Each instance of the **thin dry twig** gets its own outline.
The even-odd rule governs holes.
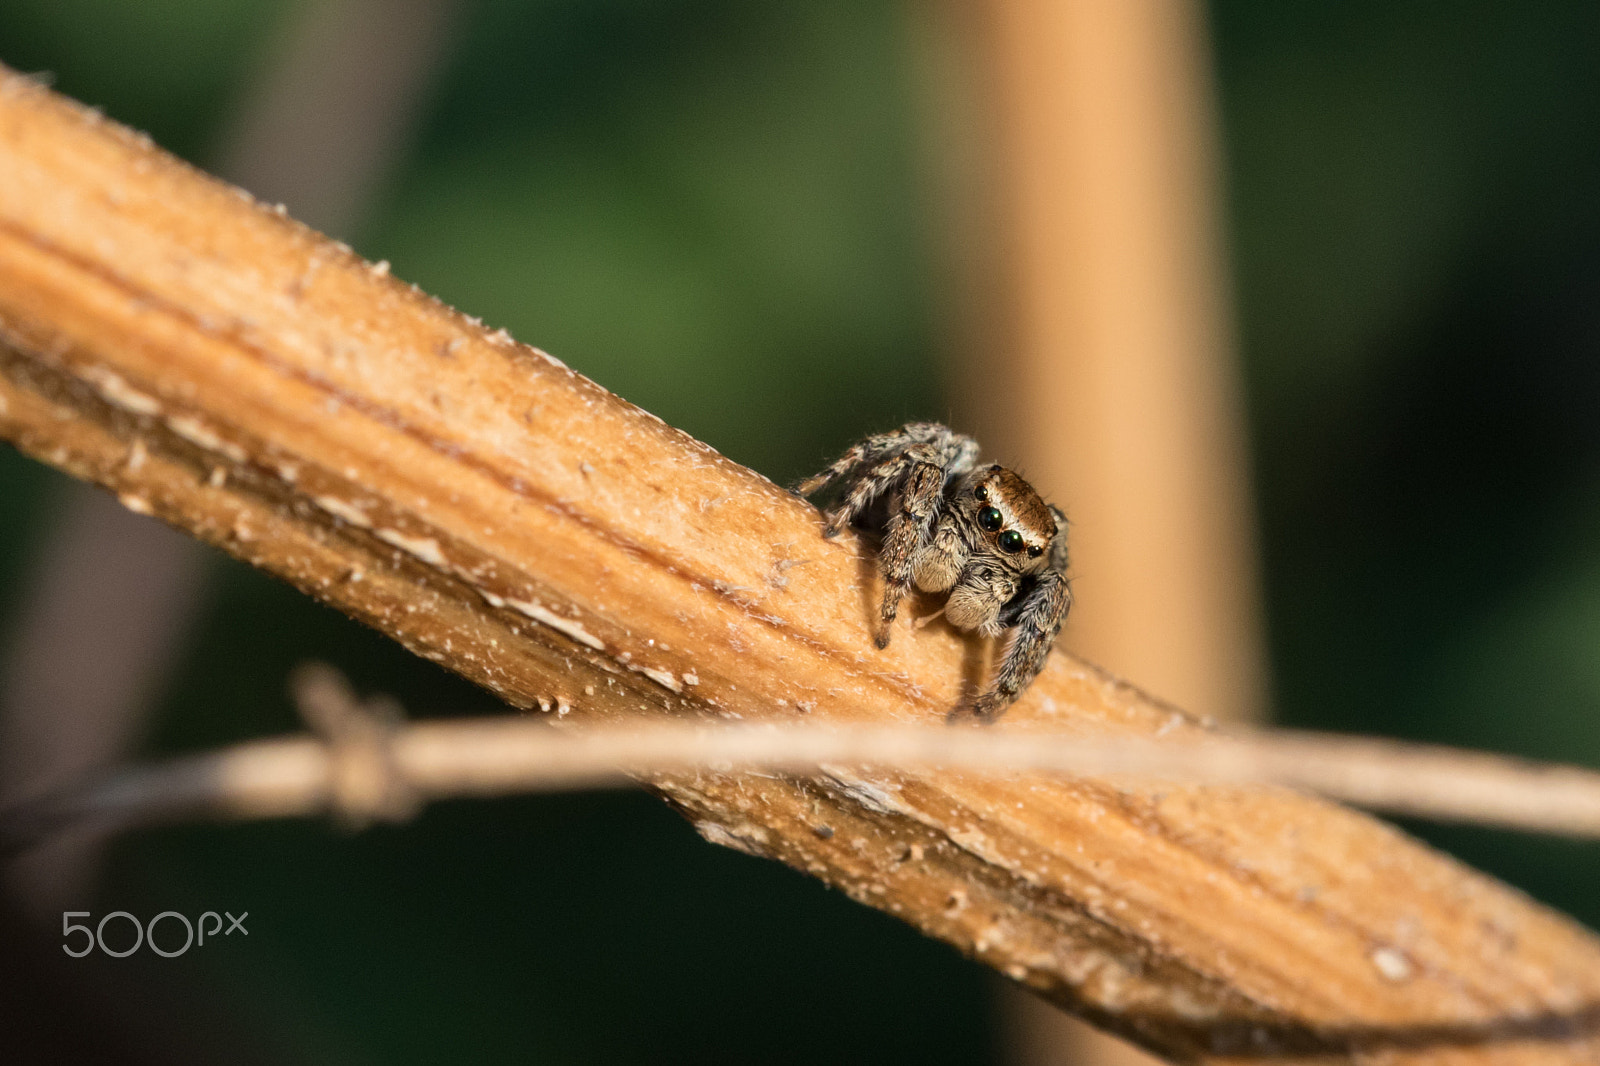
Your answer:
[[[159,152],[142,139],[8,72],[0,72],[0,437],[344,610],[522,707],[592,727],[653,720],[811,722],[838,727],[936,724],[986,675],[988,650],[943,624],[901,629],[883,653],[869,639],[874,563],[852,541],[824,542],[815,510],[542,355],[458,315],[338,246]],[[1261,786],[1149,790],[1096,779],[841,767],[820,776],[702,771],[652,775],[647,782],[713,841],[783,861],[902,919],[1093,1020],[1172,1058],[1196,1061],[1384,1056],[1386,1061],[1533,1062],[1600,1054],[1600,940],[1574,923],[1372,819],[1288,789]],[[1207,731],[1129,686],[1059,653],[995,732],[1202,740]]]
[[[920,770],[1130,777],[1125,785],[1274,784],[1301,788],[1391,813],[1600,838],[1600,773],[1570,766],[1530,763],[1490,754],[1379,739],[1284,731],[1209,736],[1174,744],[1159,739],[1091,737],[908,725],[887,726],[649,723],[560,732],[542,721],[506,717],[428,722],[402,727],[399,704],[384,697],[357,701],[341,674],[312,663],[297,671],[293,686],[299,708],[316,736],[279,738],[119,771],[105,780],[32,803],[0,816],[0,846],[17,850],[76,820],[107,829],[206,816],[237,819],[335,814],[349,827],[411,818],[424,800],[622,786],[665,773],[751,771],[822,775],[839,766],[854,772]]]

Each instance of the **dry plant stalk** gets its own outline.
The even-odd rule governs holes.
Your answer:
[[[871,645],[872,564],[851,543],[825,543],[810,507],[542,355],[455,313],[335,244],[157,151],[147,141],[7,71],[0,84],[0,434],[33,455],[297,585],[523,707],[593,723],[667,717],[876,724],[937,722],[987,666],[985,650],[940,625],[903,635],[884,653]],[[1101,781],[936,772],[841,771],[816,777],[698,772],[654,776],[652,786],[713,841],[786,862],[949,943],[1097,1022],[1177,1060],[1317,1058],[1477,1063],[1559,1061],[1600,1054],[1600,941],[1581,927],[1369,818],[1287,790],[1258,787],[1135,789]],[[1154,699],[1060,654],[999,728],[1191,740],[1204,732]]]

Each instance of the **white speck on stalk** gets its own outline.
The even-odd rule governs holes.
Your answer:
[[[671,691],[680,694],[683,690],[683,686],[675,675],[669,671],[654,667],[635,666],[630,665],[630,669],[634,670]]]
[[[1399,951],[1392,947],[1385,946],[1374,950],[1369,957],[1371,961],[1385,979],[1397,983],[1407,981],[1412,975],[1412,966],[1408,959]]]
[[[311,501],[319,508],[351,525],[361,528],[371,528],[372,523],[364,511],[355,505],[333,496],[314,496]]]
[[[578,622],[560,617],[536,602],[513,599],[506,599],[506,604],[526,616],[573,639],[597,651],[605,651],[605,644],[590,633]]]
[[[223,440],[196,419],[186,416],[173,416],[166,419],[167,425],[179,436],[205,450],[217,452],[238,463],[246,462],[249,456],[242,447]]]
[[[90,367],[81,372],[105,399],[114,405],[137,414],[154,415],[161,410],[160,401],[134,388],[112,371],[103,367]]]
[[[436,539],[424,537],[411,537],[390,529],[382,529],[374,532],[377,537],[422,561],[434,567],[444,566],[445,560]]]

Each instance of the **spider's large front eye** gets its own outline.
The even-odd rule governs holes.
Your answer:
[[[992,506],[986,506],[978,512],[977,519],[981,528],[989,532],[993,532],[999,529],[1003,523],[1003,517],[1000,511]]]
[[[1024,544],[1022,535],[1015,530],[1007,530],[998,537],[998,543],[1001,550],[1009,554],[1014,554],[1023,548]]]

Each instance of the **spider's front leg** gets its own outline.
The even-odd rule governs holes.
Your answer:
[[[973,704],[975,716],[988,720],[998,717],[1036,677],[1045,664],[1070,608],[1072,598],[1067,579],[1058,570],[1047,570],[1042,574],[1023,602],[1015,624],[1015,631],[995,678]]]
[[[840,505],[828,515],[824,533],[827,538],[835,537],[866,511],[877,497],[908,476],[908,471],[914,471],[918,461],[915,447],[891,459],[883,461],[866,472],[853,484]]]
[[[909,448],[903,459],[912,465],[899,494],[895,510],[889,519],[879,556],[880,568],[885,585],[875,640],[878,649],[887,648],[899,605],[911,581],[916,558],[929,537],[937,520],[944,487],[946,468],[935,449],[925,444]]]

